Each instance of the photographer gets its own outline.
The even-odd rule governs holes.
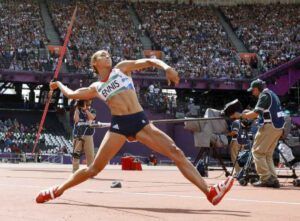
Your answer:
[[[79,169],[80,159],[83,150],[86,157],[86,162],[88,167],[93,161],[94,157],[94,144],[93,139],[94,129],[93,129],[86,125],[80,125],[80,123],[84,123],[92,121],[96,118],[96,113],[94,109],[91,109],[91,101],[80,100],[78,101],[77,102],[76,107],[74,113],[74,124],[73,137],[74,135],[73,146],[74,146],[72,163],[73,165],[73,172],[74,172]]]
[[[230,144],[231,160],[234,166],[235,174],[237,175],[240,171],[241,169],[236,160],[240,150],[242,150],[245,146],[249,144],[249,140],[250,138],[248,134],[252,132],[253,122],[249,120],[234,120],[231,126],[231,131],[229,134],[232,138]],[[249,110],[246,110],[242,113],[246,113],[250,111]]]
[[[254,110],[247,113],[240,113],[236,112],[230,117],[237,119],[254,119],[258,117],[260,126],[254,140],[252,151],[253,156],[256,170],[260,178],[258,182],[252,184],[256,187],[266,187],[281,188],[277,177],[273,160],[273,153],[276,146],[279,140],[283,133],[284,122],[284,114],[281,107],[279,98],[277,96],[274,92],[265,87],[265,82],[259,79],[257,79],[251,83],[251,87],[247,90],[253,94],[253,96],[258,97],[258,101]]]

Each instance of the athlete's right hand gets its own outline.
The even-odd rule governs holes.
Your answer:
[[[171,84],[171,82],[172,84],[173,82],[176,87],[179,83],[180,79],[178,75],[179,75],[177,71],[174,69],[170,67],[166,70],[166,76],[168,83],[169,87]]]
[[[49,85],[50,89],[52,90],[56,90],[58,87],[58,83],[60,82],[57,81],[53,82],[55,81],[51,81]]]

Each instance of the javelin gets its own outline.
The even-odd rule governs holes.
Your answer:
[[[155,124],[162,123],[178,123],[190,121],[202,121],[219,120],[225,120],[225,118],[221,117],[211,117],[209,118],[189,118],[173,119],[169,119],[151,120],[150,122]],[[81,122],[77,124],[79,125],[77,126],[88,126],[92,128],[106,128],[111,126],[111,124],[110,123],[100,122],[91,122],[93,123],[85,122]]]
[[[73,13],[71,20],[71,21],[68,27],[67,32],[62,49],[61,49],[59,58],[58,62],[54,75],[53,80],[57,80],[59,72],[61,68],[63,58],[65,54],[68,42],[71,34],[74,21],[75,21],[77,9],[77,6],[76,6]],[[51,99],[52,98],[53,90],[50,90],[48,94],[48,96],[44,109],[43,113],[38,130],[35,141],[32,153],[34,153],[35,150],[41,133],[48,110]]]

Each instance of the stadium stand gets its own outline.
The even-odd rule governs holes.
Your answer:
[[[240,78],[251,75],[241,73],[236,52],[230,43],[226,34],[213,11],[209,7],[184,5],[165,3],[159,3],[155,4],[149,3],[137,3],[135,7],[138,14],[143,23],[142,27],[147,30],[151,38],[155,43],[165,54],[165,59],[174,66],[178,70],[183,78],[218,78],[226,80]]]
[[[299,14],[300,8],[300,4],[277,4],[257,5],[222,6],[221,8],[228,19],[239,38],[241,39],[251,52],[257,53],[260,57],[263,64],[262,72],[282,64],[300,55],[300,19]]]
[[[100,1],[77,1],[78,11],[78,16],[75,25],[73,35],[70,42],[69,47],[70,52],[67,58],[68,68],[70,72],[76,72],[80,73],[88,71],[90,67],[90,57],[94,52],[95,50],[106,49],[112,53],[112,58],[115,63],[120,61],[125,58],[128,59],[136,59],[139,55],[141,53],[142,47],[135,29],[128,13],[127,4],[124,2],[108,1],[110,2]],[[73,1],[48,1],[48,6],[54,22],[63,40],[65,32],[67,26],[67,22],[73,11],[75,5]]]
[[[35,139],[38,126],[38,122],[40,121],[40,113],[33,111],[20,111],[10,112],[1,110],[0,129],[0,148],[2,153],[9,152],[14,152],[31,153],[33,148],[33,144]],[[62,151],[71,153],[72,149],[72,144],[71,140],[67,139],[66,133],[63,128],[61,124],[54,113],[50,113],[46,120],[45,128],[44,128],[38,145],[40,152],[44,154],[48,153],[52,154],[62,152]]]
[[[0,1],[0,12],[1,16],[0,23],[1,28],[0,31],[0,68],[7,69],[16,70],[39,71],[43,71],[52,70],[53,62],[46,59],[40,59],[39,54],[39,49],[44,48],[47,41],[44,31],[43,23],[39,11],[39,7],[36,1],[28,0],[21,1],[17,0],[18,1]]]
[[[166,3],[147,3],[141,2],[133,5],[141,22],[140,30],[136,30],[129,12],[130,3],[123,2],[99,1],[85,0],[87,1],[76,1],[78,8],[78,15],[66,60],[69,73],[84,73],[89,72],[89,57],[97,49],[106,49],[111,52],[115,63],[124,59],[135,59],[142,56],[143,48],[139,37],[140,31],[149,35],[156,49],[162,50],[165,55],[164,59],[178,69],[182,78],[201,78],[205,79],[216,78],[230,81],[232,79],[252,78],[256,73],[250,65],[240,58],[236,50],[231,44],[226,33],[212,9],[208,7]],[[300,55],[299,15],[298,17],[299,5],[268,4],[270,5],[250,5],[224,6],[220,8],[228,20],[237,35],[251,52],[257,53],[263,65],[262,72],[275,67]],[[1,26],[0,51],[0,67],[4,69],[36,71],[53,71],[58,58],[54,53],[45,57],[41,58],[39,49],[44,48],[48,41],[46,37],[38,3],[32,0],[24,1],[2,1],[0,5],[0,11],[3,16],[0,22]],[[50,15],[58,33],[63,41],[68,19],[73,11],[75,2],[69,0],[57,1],[47,1]]]

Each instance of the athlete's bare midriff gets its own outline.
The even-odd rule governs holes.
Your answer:
[[[137,96],[134,90],[126,90],[110,98],[106,101],[107,104],[110,109],[112,115],[127,115],[132,114],[143,111],[143,109],[139,103]]]

